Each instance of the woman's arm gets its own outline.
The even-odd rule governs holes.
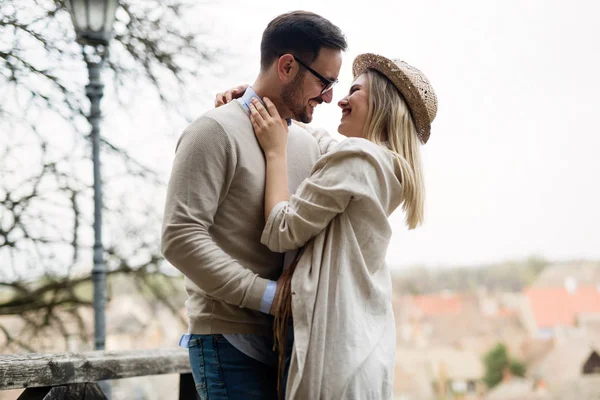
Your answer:
[[[265,195],[265,222],[268,218],[268,217],[275,205],[281,202],[290,200],[289,199],[287,163],[287,155],[272,154],[270,155],[265,155],[266,159],[266,172]]]
[[[257,138],[265,154],[266,166],[265,201],[265,221],[277,203],[289,200],[287,165],[287,148],[288,130],[287,123],[281,119],[275,106],[266,96],[264,100],[267,110],[255,97],[252,101],[250,108],[250,119]]]
[[[260,241],[273,251],[281,252],[299,248],[326,228],[335,217],[345,211],[351,201],[359,200],[373,191],[374,179],[377,175],[373,172],[378,168],[377,162],[372,155],[362,149],[359,142],[365,139],[347,139],[339,144],[335,150],[320,158],[315,165],[311,176],[302,183],[288,201],[283,201],[276,204],[268,216],[266,225]]]

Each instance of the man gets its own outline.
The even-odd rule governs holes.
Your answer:
[[[289,184],[291,193],[306,178],[319,155],[319,148],[311,135],[290,122],[291,118],[307,123],[311,121],[314,108],[323,102],[332,102],[332,86],[337,80],[346,43],[340,29],[324,18],[313,13],[298,11],[281,15],[270,22],[263,34],[261,45],[261,70],[255,82],[239,100],[209,111],[190,125],[179,139],[168,189],[163,225],[162,251],[166,259],[184,274],[188,296],[186,304],[189,320],[188,335],[183,335],[181,344],[188,347],[193,374],[200,397],[214,399],[275,399],[277,395],[277,371],[276,358],[272,348],[272,319],[269,315],[277,289],[276,281],[282,270],[283,255],[271,252],[259,242],[265,220],[264,205],[265,161],[249,120],[249,105],[253,97],[270,98],[289,127]]]

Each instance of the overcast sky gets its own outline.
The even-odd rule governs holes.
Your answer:
[[[267,23],[278,14],[295,9],[314,11],[328,18],[344,31],[351,47],[345,55],[339,83],[334,92],[334,103],[317,107],[313,123],[335,133],[341,115],[336,103],[351,85],[351,61],[358,53],[371,52],[402,59],[422,70],[430,79],[438,96],[439,106],[430,141],[423,149],[427,196],[425,226],[410,232],[405,229],[401,211],[391,217],[394,233],[388,255],[389,264],[397,267],[418,264],[433,265],[473,265],[537,255],[551,259],[600,258],[600,174],[598,112],[600,104],[600,3],[592,1],[513,0],[509,1],[373,1],[352,4],[348,1],[276,1],[257,0],[250,2],[227,1],[200,6],[189,22],[209,31],[216,42],[231,52],[226,77],[213,80],[198,92],[198,102],[203,109],[210,104],[217,90],[241,83],[252,83],[258,71],[260,37]],[[154,159],[167,174],[173,158],[174,140],[184,128],[150,118],[130,122],[131,128],[162,140],[160,156]],[[139,102],[146,111],[152,106]]]

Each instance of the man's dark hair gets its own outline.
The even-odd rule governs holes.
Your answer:
[[[261,44],[261,70],[265,71],[281,55],[289,53],[301,57],[303,62],[312,63],[318,56],[321,48],[339,49],[344,52],[347,48],[347,42],[340,29],[325,18],[314,13],[305,11],[293,11],[279,16],[271,21],[263,33]]]

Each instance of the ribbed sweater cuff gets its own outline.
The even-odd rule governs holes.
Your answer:
[[[269,280],[256,276],[256,278],[250,287],[242,303],[242,307],[249,308],[260,312],[262,298],[263,296]]]

